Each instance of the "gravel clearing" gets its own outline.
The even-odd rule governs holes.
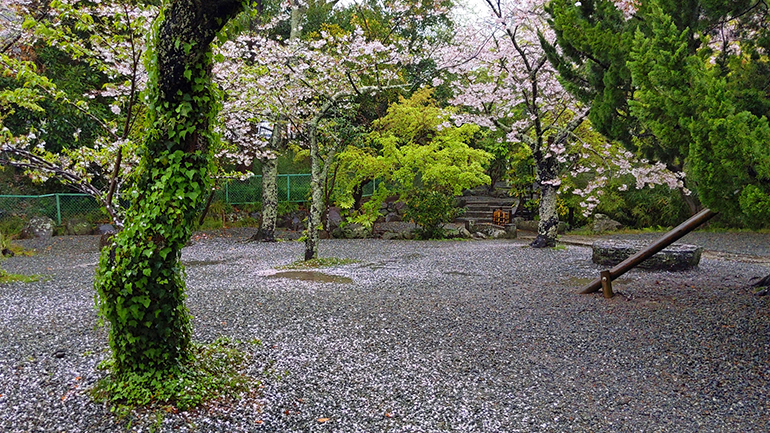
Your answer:
[[[677,273],[632,271],[613,284],[621,294],[608,301],[597,295],[577,295],[577,289],[599,274],[588,247],[569,244],[565,249],[531,249],[522,241],[440,241],[326,240],[320,243],[321,256],[356,259],[358,263],[319,270],[325,274],[350,278],[354,283],[321,282],[317,279],[274,278],[275,268],[299,259],[304,247],[299,242],[243,243],[250,232],[233,230],[228,237],[203,236],[182,254],[187,270],[188,298],[197,341],[210,342],[220,336],[263,343],[245,345],[253,354],[250,372],[262,378],[261,399],[218,404],[189,413],[136,413],[120,418],[103,405],[92,403],[85,390],[105,374],[94,367],[108,356],[106,329],[98,327],[92,285],[99,237],[62,237],[46,242],[24,241],[41,252],[37,256],[8,258],[1,265],[10,272],[46,275],[41,283],[0,285],[0,432],[112,432],[116,431],[215,432],[770,432],[770,297],[755,297],[747,287],[750,278],[770,275],[770,234],[701,234],[705,249],[768,258],[749,262],[707,255],[696,269]]]

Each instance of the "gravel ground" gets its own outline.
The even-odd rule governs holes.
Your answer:
[[[0,432],[111,432],[116,431],[289,432],[770,432],[770,297],[755,297],[746,287],[751,278],[770,274],[770,235],[738,234],[708,235],[711,249],[768,258],[749,262],[704,257],[698,269],[677,273],[632,271],[613,285],[622,294],[610,300],[574,292],[598,273],[587,247],[570,245],[563,249],[532,250],[523,240],[454,242],[330,240],[320,242],[321,256],[357,259],[358,263],[321,270],[325,274],[352,279],[352,283],[282,278],[273,267],[299,259],[304,245],[293,241],[270,244],[241,242],[251,232],[231,231],[228,237],[203,236],[182,254],[187,267],[188,305],[194,317],[195,339],[207,343],[222,335],[246,341],[260,339],[263,344],[246,346],[253,354],[251,371],[263,380],[261,400],[244,401],[178,414],[135,413],[120,419],[104,406],[90,402],[85,390],[104,374],[94,367],[108,355],[105,330],[97,326],[92,284],[98,254],[96,237],[56,238],[49,243],[25,241],[40,251],[37,256],[8,258],[2,265],[7,271],[47,275],[45,282],[0,286]]]

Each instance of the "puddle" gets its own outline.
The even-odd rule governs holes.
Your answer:
[[[332,283],[349,284],[354,281],[350,278],[341,276],[325,274],[320,272],[312,271],[283,271],[265,277],[268,278],[281,278],[299,280],[305,281],[324,282]]]

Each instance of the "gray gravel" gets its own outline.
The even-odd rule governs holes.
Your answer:
[[[614,284],[622,294],[611,300],[574,293],[598,272],[585,246],[540,250],[528,248],[525,241],[321,241],[321,255],[357,259],[359,263],[322,270],[328,274],[352,278],[351,285],[270,277],[276,267],[300,258],[303,246],[295,241],[270,244],[241,242],[248,233],[233,231],[233,237],[205,237],[184,251],[189,293],[188,305],[194,317],[195,339],[208,342],[223,335],[246,341],[260,339],[263,344],[246,346],[253,354],[251,369],[264,383],[259,401],[246,399],[188,413],[168,414],[136,413],[120,419],[102,405],[91,403],[84,391],[104,373],[94,368],[107,355],[106,330],[98,328],[91,283],[98,256],[95,237],[57,238],[53,244],[27,242],[42,251],[38,256],[9,258],[1,264],[8,271],[48,275],[43,283],[0,285],[0,432],[222,431],[295,432],[770,432],[770,329],[768,297],[755,297],[746,287],[750,278],[770,274],[769,236],[763,234],[751,254],[769,259],[750,263],[719,258],[703,259],[698,269],[677,273],[633,271]],[[754,240],[753,234],[728,235],[719,243],[744,254]]]

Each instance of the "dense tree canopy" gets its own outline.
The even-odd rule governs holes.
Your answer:
[[[764,1],[718,1],[694,0],[683,2],[652,0],[633,3],[601,0],[580,2],[552,0],[547,7],[552,25],[557,34],[556,47],[549,47],[550,57],[572,93],[591,105],[591,120],[600,132],[674,168],[688,172],[688,183],[706,205],[723,211],[725,220],[754,224],[766,224],[767,184],[766,162],[769,154],[766,136],[769,99],[768,88],[768,7]]]

